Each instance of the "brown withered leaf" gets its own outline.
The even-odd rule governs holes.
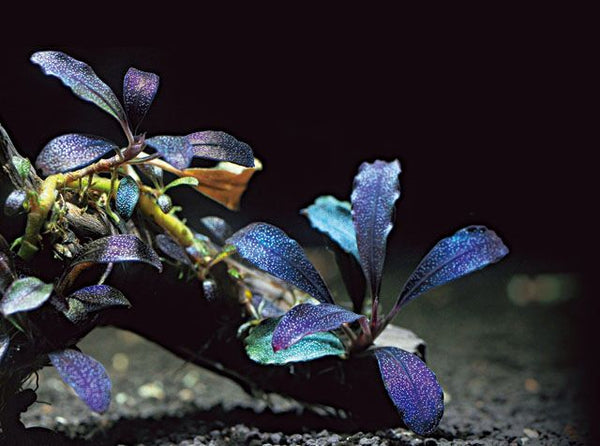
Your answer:
[[[195,188],[199,192],[232,210],[238,210],[241,197],[247,187],[247,185],[256,170],[262,170],[262,165],[260,161],[255,158],[255,166],[251,168],[247,168],[228,162],[221,162],[213,168],[188,168],[181,171],[175,172],[178,176],[190,176],[196,178],[199,183]]]

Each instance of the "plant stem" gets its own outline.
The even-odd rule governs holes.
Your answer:
[[[26,227],[25,231],[18,254],[22,258],[28,261],[38,250],[38,246],[40,235],[49,212],[51,210],[57,195],[57,188],[64,184],[65,178],[62,174],[59,174],[50,176],[43,181],[37,194],[32,194],[29,201],[30,210],[28,215]]]

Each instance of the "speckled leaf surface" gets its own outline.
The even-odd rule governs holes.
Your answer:
[[[126,220],[130,219],[139,199],[140,193],[139,187],[136,181],[129,176],[125,176],[120,180],[115,197],[115,207],[118,214]]]
[[[158,256],[154,250],[136,236],[129,234],[124,234],[104,237],[88,243],[83,247],[81,251],[72,261],[70,265],[71,267],[81,263],[105,263],[135,261],[139,261],[149,264],[162,271],[162,265]]]
[[[240,256],[260,269],[287,282],[322,302],[334,303],[330,293],[324,281],[311,263],[298,243],[289,237],[280,229],[266,223],[253,223],[241,229],[225,242],[235,246]]]
[[[254,156],[252,150],[249,145],[236,139],[231,135],[221,131],[199,131],[186,136],[193,148],[193,153],[195,157],[218,161],[224,161],[234,163],[246,167],[254,167]]]
[[[163,171],[158,167],[153,165],[147,164],[139,164],[135,166],[144,176],[157,186],[161,185],[163,181]]]
[[[435,431],[442,417],[444,410],[444,401],[443,392],[434,373],[416,355],[394,347],[376,348],[373,352],[378,362],[379,368],[384,385],[388,394],[401,415],[405,425],[419,435],[425,435]]]
[[[352,322],[365,317],[345,309],[339,306],[325,303],[318,305],[307,303],[297,305],[292,308],[282,317],[273,334],[272,339],[272,347],[274,351],[286,349],[298,342],[306,336],[314,333],[330,331],[338,328],[343,324]]]
[[[345,201],[341,201],[332,196],[323,196],[316,199],[314,203],[307,208],[301,211],[309,220],[312,227],[326,234],[345,251],[351,254],[359,261],[360,261],[356,239],[356,235],[351,210],[351,204]]]
[[[174,239],[167,235],[163,234],[158,234],[155,238],[156,246],[166,255],[177,262],[185,264],[189,266],[193,266],[191,261],[184,248],[177,243]]]
[[[153,73],[144,71],[131,67],[127,72],[124,78],[123,87],[123,96],[125,108],[131,127],[135,131],[147,113],[158,90],[159,84],[159,76]]]
[[[193,148],[185,136],[167,136],[163,135],[146,139],[146,144],[160,153],[163,159],[177,169],[181,170],[189,166],[193,157]]]
[[[84,167],[92,163],[111,151],[118,150],[118,146],[111,141],[101,137],[83,134],[66,134],[53,139],[44,147],[38,156],[35,163],[36,167],[41,170],[44,175],[49,175],[62,172],[65,172]]]
[[[12,216],[16,215],[21,212],[24,211],[23,206],[27,197],[26,191],[21,189],[14,189],[8,196],[5,201],[4,206],[4,214],[8,216]]]
[[[0,301],[0,312],[5,316],[19,312],[32,310],[41,306],[51,295],[53,288],[53,284],[47,284],[35,277],[25,277],[14,281],[8,288]]]
[[[124,110],[113,91],[98,77],[90,66],[64,53],[56,51],[41,51],[34,53],[31,57],[31,61],[41,67],[45,74],[56,76],[78,96],[83,99],[92,102],[121,122],[126,122]]]
[[[202,217],[201,222],[208,230],[217,243],[224,244],[225,240],[233,234],[233,231],[227,222],[221,218],[213,216]]]
[[[10,338],[6,335],[2,334],[1,336],[0,334],[0,365],[1,365],[10,345]]]
[[[279,318],[271,318],[264,321],[259,325],[253,329],[244,341],[247,354],[254,361],[263,364],[269,364],[280,365],[292,362],[310,361],[324,356],[337,355],[345,355],[345,350],[343,344],[335,335],[329,332],[316,333],[305,337],[301,340],[287,349],[276,352],[273,351],[272,344],[272,339],[273,333],[279,321]]]
[[[107,285],[99,284],[85,287],[74,292],[67,297],[68,308],[64,315],[75,324],[83,319],[90,313],[102,310],[102,309],[121,306],[130,307],[130,303],[121,292],[117,289]]]
[[[181,177],[174,180],[168,184],[164,187],[164,191],[166,191],[174,187],[182,186],[185,185],[194,187],[198,185],[199,183],[197,179],[193,177]]]
[[[351,196],[352,210],[352,215],[355,228],[360,261],[368,286],[372,292],[373,296],[378,296],[380,287],[386,251],[387,237],[393,226],[391,221],[394,209],[394,203],[400,196],[398,175],[400,174],[400,165],[398,161],[386,162],[377,160],[373,163],[362,163],[354,180],[353,191]]]
[[[401,307],[413,299],[431,289],[456,279],[498,261],[508,254],[508,249],[494,231],[482,226],[469,226],[458,231],[453,235],[439,241],[423,259],[408,279],[401,293],[396,305]]]
[[[100,413],[105,413],[110,404],[111,392],[111,381],[104,367],[99,362],[88,356],[76,350],[70,349],[54,352],[48,355],[52,364],[57,370],[60,376],[93,411]]]

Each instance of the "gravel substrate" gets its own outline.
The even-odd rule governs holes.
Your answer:
[[[65,386],[53,369],[44,370],[40,376],[39,399],[53,404],[35,404],[23,419],[28,426],[43,426],[55,429],[68,444],[127,445],[330,445],[337,444],[360,445],[551,445],[584,444],[589,440],[589,427],[583,405],[582,370],[573,349],[576,340],[571,332],[578,303],[574,300],[548,305],[515,306],[505,295],[509,273],[500,268],[496,273],[477,276],[446,287],[410,305],[396,322],[413,330],[428,341],[428,361],[446,391],[446,411],[438,431],[428,439],[399,428],[373,432],[356,432],[349,423],[304,409],[299,404],[278,396],[250,398],[236,384],[188,363],[132,334],[112,329],[98,329],[80,344],[81,349],[105,363],[113,381],[113,400],[110,410],[103,417],[92,414]]]

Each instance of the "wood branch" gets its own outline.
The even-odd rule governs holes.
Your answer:
[[[273,392],[288,396],[302,402],[333,407],[351,415],[348,428],[369,429],[401,425],[401,420],[381,381],[375,359],[367,353],[344,359],[337,357],[327,357],[312,361],[281,366],[265,366],[251,361],[246,354],[243,343],[237,336],[238,327],[247,320],[238,301],[240,290],[237,283],[229,277],[224,264],[218,264],[210,271],[216,280],[219,298],[212,301],[205,300],[201,281],[194,279],[187,281],[178,278],[179,269],[167,265],[162,274],[143,264],[125,264],[115,266],[107,283],[121,290],[132,304],[132,308],[103,311],[82,324],[72,324],[54,305],[46,304],[38,310],[28,313],[31,333],[20,334],[3,361],[1,370],[33,372],[46,363],[46,353],[73,345],[95,327],[101,325],[110,325],[135,332],[173,352],[183,358],[234,380],[249,392]],[[50,282],[61,274],[63,263],[54,258],[50,242],[29,262],[20,265],[21,270]],[[106,233],[108,228],[100,217],[84,212],[72,203],[67,206],[67,217],[73,232],[95,237]],[[25,180],[19,176],[11,162],[11,157],[18,154],[4,130],[0,126],[0,162],[13,186],[20,187],[32,186],[40,182],[33,169]],[[424,357],[425,343],[409,331],[390,327],[396,333],[390,337],[390,343]],[[272,287],[273,278],[254,269],[253,281],[263,280],[266,288]],[[4,391],[12,390],[5,386]],[[86,280],[85,276],[77,280]]]

